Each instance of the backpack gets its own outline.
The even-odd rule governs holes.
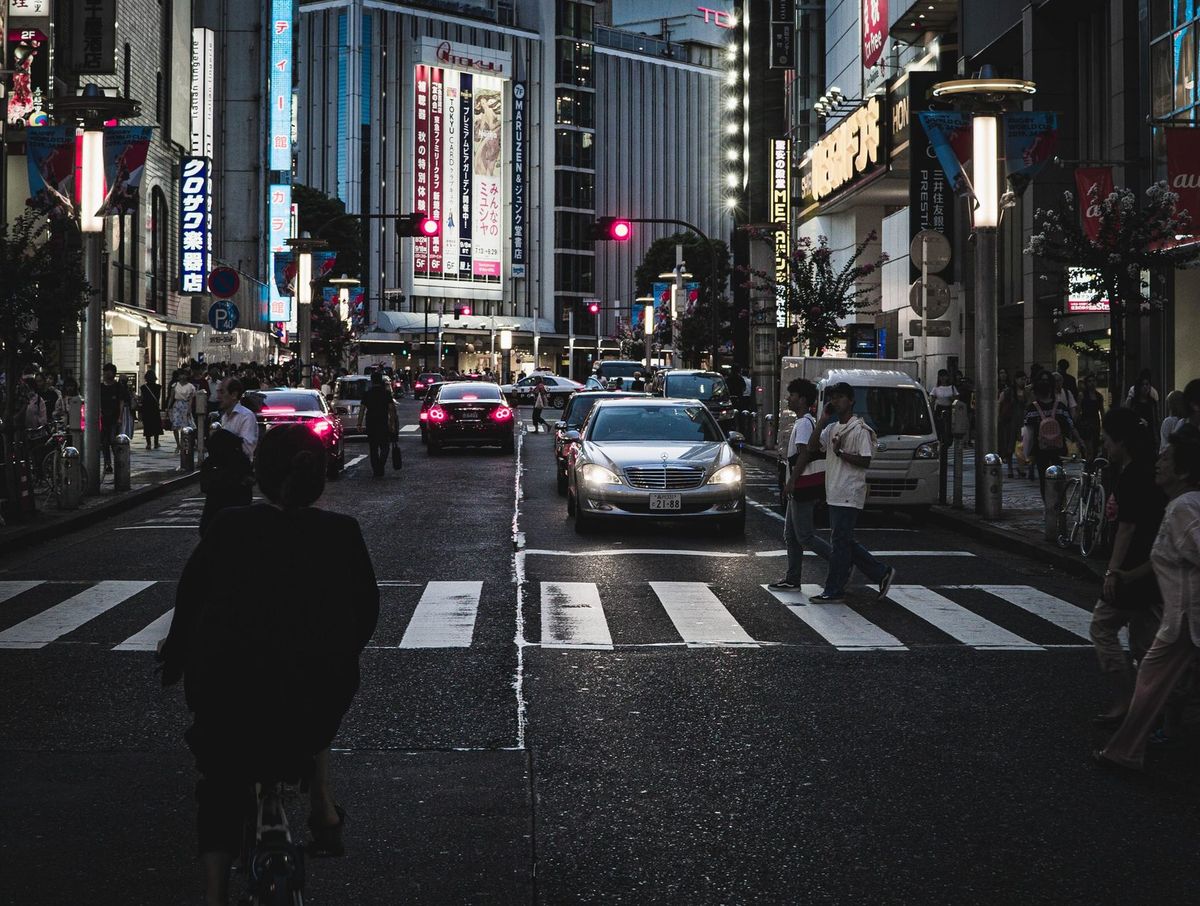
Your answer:
[[[825,498],[825,473],[826,465],[824,453],[819,451],[812,456],[803,472],[796,478],[793,496],[797,501],[819,501]],[[810,412],[801,417],[810,420],[814,432],[816,427],[816,419]]]
[[[1045,412],[1036,400],[1034,404],[1040,419],[1038,426],[1037,437],[1039,449],[1046,451],[1059,450],[1065,448],[1065,444],[1060,423],[1056,416],[1058,402],[1053,404],[1049,413]]]

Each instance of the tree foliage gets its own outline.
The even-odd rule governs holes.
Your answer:
[[[876,271],[889,259],[885,253],[872,263],[859,263],[867,248],[876,241],[877,235],[872,231],[853,250],[840,266],[826,236],[821,236],[814,242],[811,237],[800,237],[788,261],[787,280],[778,281],[775,274],[748,268],[740,269],[746,278],[745,286],[751,290],[765,293],[772,299],[783,297],[790,315],[794,334],[807,349],[809,355],[820,356],[845,334],[843,323],[867,303],[867,298],[876,288],[859,282]],[[773,231],[745,227],[748,238],[774,243],[775,237]]]
[[[332,276],[344,274],[360,279],[364,248],[362,220],[353,216],[345,216],[345,205],[341,201],[308,186],[293,185],[293,200],[297,206],[300,231],[327,241],[329,250],[337,253]],[[338,317],[337,302],[332,307],[322,304],[322,296],[318,289],[314,294],[311,316],[312,351],[314,358],[321,358],[331,367],[346,366],[353,339],[351,328]]]
[[[349,323],[340,319],[337,300],[327,303],[322,300],[314,299],[311,316],[312,338],[312,351],[314,359],[321,358],[330,367],[344,367],[347,363],[347,357],[354,339]]]

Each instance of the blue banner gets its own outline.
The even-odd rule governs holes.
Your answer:
[[[29,205],[39,211],[48,212],[58,209],[61,214],[74,215],[76,136],[76,128],[72,126],[44,126],[32,127],[26,130],[26,149],[30,196]]]
[[[291,142],[292,121],[293,37],[293,0],[271,0],[271,19],[268,26],[270,35],[269,109],[268,156],[270,170],[290,172],[292,167]]]
[[[144,170],[153,127],[147,126],[117,126],[104,128],[104,160],[106,187],[106,198],[98,213],[105,216],[130,214],[136,211],[140,183]]]
[[[1057,143],[1057,113],[1040,111],[1008,113],[1004,118],[1005,136],[1005,159],[1007,180],[1012,191],[1019,196],[1023,193],[1032,179],[1054,155]]]
[[[274,285],[280,297],[293,297],[296,277],[296,270],[295,253],[291,251],[285,252],[275,252],[273,256],[273,271]],[[278,320],[289,320],[285,316]],[[287,308],[290,312],[290,300]],[[271,315],[274,319],[274,308]]]
[[[953,191],[957,193],[967,193],[971,191],[970,181],[965,168],[970,160],[973,141],[971,119],[966,113],[921,111],[918,116]]]

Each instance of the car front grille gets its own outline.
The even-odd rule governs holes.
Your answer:
[[[917,491],[919,483],[917,479],[873,479],[868,482],[869,496],[879,498],[897,498],[906,492]]]
[[[682,490],[698,488],[703,482],[704,473],[702,469],[683,466],[646,466],[625,468],[625,476],[630,485],[636,488],[651,490]]]

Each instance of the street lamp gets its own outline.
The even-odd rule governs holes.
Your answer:
[[[79,226],[83,241],[85,277],[88,287],[88,302],[85,314],[81,370],[83,397],[93,415],[85,420],[83,430],[83,458],[85,469],[85,491],[90,494],[99,494],[101,479],[100,421],[99,416],[100,381],[103,350],[103,323],[102,286],[104,280],[102,258],[104,216],[98,213],[105,196],[104,175],[103,130],[105,121],[140,116],[140,105],[136,100],[108,96],[95,84],[88,84],[79,95],[55,98],[55,115],[66,121],[75,121],[82,126],[82,163],[78,193]]]
[[[339,307],[339,318],[343,321],[350,321],[349,304],[349,296],[350,288],[360,286],[362,282],[358,279],[350,277],[344,273],[340,277],[330,278],[327,282],[338,289]]]
[[[511,351],[513,344],[513,330],[510,328],[503,328],[500,332],[500,347],[503,353],[500,365],[500,383],[505,385],[506,381],[507,365],[511,355]]]
[[[985,67],[977,77],[939,82],[930,91],[935,98],[956,101],[973,114],[972,131],[971,187],[975,205],[972,211],[975,240],[975,333],[977,400],[975,463],[976,512],[986,518],[995,519],[1001,515],[1002,499],[1000,480],[990,481],[986,467],[988,455],[997,452],[997,282],[997,231],[1001,216],[1000,177],[1000,138],[1004,124],[1004,112],[1015,102],[1029,98],[1036,92],[1035,83],[1025,80],[993,77],[990,67]]]
[[[654,307],[655,301],[653,296],[640,296],[635,298],[635,302],[643,303],[645,360],[647,377],[651,367],[652,341],[654,322]]]
[[[286,244],[295,251],[297,259],[297,271],[295,295],[297,307],[297,325],[300,338],[300,386],[307,388],[312,386],[311,339],[312,262],[312,251],[326,248],[328,244],[325,240],[302,237],[294,237],[286,240]]]
[[[677,303],[678,296],[683,287],[683,280],[693,278],[692,274],[686,271],[685,266],[682,261],[682,246],[676,246],[678,260],[675,268],[670,272],[660,273],[659,279],[672,279],[670,302],[671,348],[671,367],[677,367],[678,344]]]

